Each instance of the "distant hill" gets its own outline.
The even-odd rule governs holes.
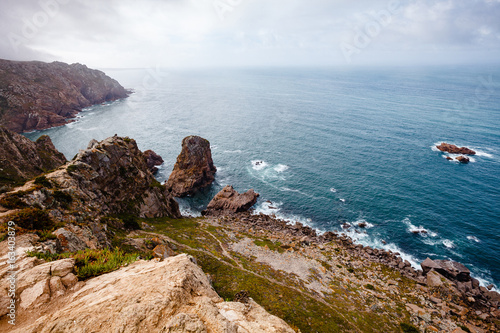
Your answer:
[[[0,125],[18,133],[49,128],[62,125],[71,121],[82,108],[127,97],[129,92],[115,80],[109,77],[102,71],[90,69],[86,66],[78,63],[69,65],[61,62],[46,63],[37,61],[25,62],[11,61],[0,59]]]

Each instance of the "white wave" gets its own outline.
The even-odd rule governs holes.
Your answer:
[[[274,167],[274,170],[279,173],[286,171],[289,167],[286,165],[282,164],[278,164],[278,165]]]
[[[474,241],[478,243],[481,241],[475,236],[467,236],[467,239],[470,240]]]
[[[330,192],[335,193],[338,191],[336,189],[332,187],[331,189],[330,187]]]
[[[216,145],[212,145],[209,147],[213,150],[217,150],[219,147]]]
[[[445,238],[442,242],[445,247],[450,249],[455,248],[455,245],[453,241],[446,239]]]
[[[427,229],[422,226],[416,227],[418,226],[413,225],[410,219],[408,218],[406,218],[402,221],[407,225],[408,229],[408,232],[415,234],[418,234],[425,237],[425,236],[436,237],[439,235],[435,232],[431,231]]]
[[[262,170],[268,166],[267,162],[266,162],[262,160],[252,160],[251,162],[254,170],[258,170],[256,171]]]
[[[197,211],[187,206],[186,206],[179,204],[179,209],[182,216],[189,217],[189,216],[194,217],[200,217],[202,216],[200,211]]]
[[[339,200],[344,203],[345,203],[346,200],[342,198],[339,199]]]
[[[304,225],[312,227],[312,219],[303,217],[303,216],[292,214],[288,214],[280,212],[282,203],[268,201],[264,201],[257,205],[252,213],[253,215],[257,215],[261,213],[268,215],[274,215],[278,219],[285,221],[290,224],[295,224],[295,222],[299,222]],[[318,233],[323,233],[324,231],[314,228]]]
[[[240,150],[225,150],[224,153],[231,154],[240,154],[244,151]]]
[[[373,224],[368,222],[364,219],[359,219],[353,223],[355,225],[361,228],[364,228],[369,229],[374,227],[374,225]]]

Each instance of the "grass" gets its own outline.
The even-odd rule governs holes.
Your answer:
[[[410,324],[405,323],[401,323],[400,325],[401,329],[404,333],[418,333],[420,332],[417,328]]]
[[[270,250],[280,252],[278,253],[282,253],[286,251],[281,247],[281,243],[280,242],[276,242],[276,243],[268,239],[258,240],[257,238],[255,241],[254,239],[254,244],[258,246],[263,247],[267,246]]]
[[[35,177],[34,183],[35,185],[39,185],[48,188],[52,188],[52,183],[44,176],[40,176],[36,178]]]
[[[53,228],[54,224],[47,211],[36,208],[26,208],[12,215],[11,220],[19,227],[29,230],[47,230]]]
[[[118,269],[123,266],[131,263],[137,260],[140,255],[136,253],[127,253],[116,247],[114,250],[105,249],[99,250],[88,249],[74,253],[68,253],[56,254],[32,252],[28,252],[28,256],[31,256],[48,261],[52,261],[67,258],[75,258],[75,272],[80,280],[85,280],[89,278],[101,275]]]

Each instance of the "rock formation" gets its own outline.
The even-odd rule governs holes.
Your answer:
[[[256,203],[259,194],[254,192],[252,188],[246,192],[241,194],[234,190],[232,186],[227,185],[218,193],[213,198],[208,205],[206,210],[201,213],[205,215],[228,214],[247,211],[251,207]]]
[[[55,148],[50,138],[46,135],[42,136],[35,142],[34,142],[23,136],[13,132],[5,128],[0,127],[0,184],[11,184],[29,179],[56,168],[66,163],[66,157]]]
[[[77,64],[69,65],[61,62],[45,63],[36,61],[28,62],[10,61],[0,59],[0,124],[16,132],[21,132],[44,129],[65,124],[84,108],[92,105],[128,97],[128,92],[116,81],[107,76],[101,71],[89,69],[85,65]]]
[[[166,185],[174,197],[182,197],[194,194],[201,189],[211,184],[214,180],[216,169],[212,160],[210,145],[209,141],[198,136],[188,136],[182,140],[182,150],[178,157],[175,165]]]
[[[114,136],[99,142],[92,140],[87,149],[79,152],[75,158],[63,167],[51,173],[45,175],[46,184],[39,187],[33,187],[33,182],[28,182],[23,188],[10,193],[6,193],[4,197],[17,198],[30,207],[39,207],[46,210],[57,219],[67,222],[77,222],[75,214],[68,214],[67,210],[78,211],[80,218],[86,219],[115,214],[123,214],[142,217],[159,217],[168,216],[176,218],[181,218],[177,202],[154,177],[148,168],[143,154],[138,148],[135,140]]]
[[[455,159],[461,163],[464,163],[465,164],[470,162],[470,159],[464,156],[459,156]]]
[[[150,171],[154,174],[159,170],[156,166],[158,166],[164,163],[164,161],[161,156],[160,156],[153,151],[151,150],[146,150],[144,153],[146,160],[147,165]]]
[[[36,266],[22,273],[23,281],[19,289],[24,289],[21,293],[21,305],[13,332],[78,332],[89,331],[112,332],[116,331],[131,332],[192,332],[291,333],[295,332],[282,320],[271,315],[251,299],[245,304],[237,302],[224,302],[212,288],[207,277],[188,255],[183,254],[161,261],[139,261],[113,272],[79,283],[78,288],[72,287],[76,284],[65,277],[72,272],[72,259],[61,260]],[[57,307],[46,303],[48,299],[52,300],[57,298]],[[28,319],[33,317],[33,313],[39,314],[36,321]],[[66,279],[70,285],[65,286]],[[25,308],[29,305],[29,313]]]
[[[439,145],[435,147],[441,151],[450,153],[455,154],[475,155],[477,153],[476,152],[468,148],[464,147],[458,147],[455,145],[449,144],[444,142]]]

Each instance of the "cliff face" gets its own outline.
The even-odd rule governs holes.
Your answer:
[[[65,124],[83,108],[100,103],[127,97],[128,93],[117,81],[107,76],[101,71],[90,69],[80,64],[73,64],[69,65],[61,62],[45,63],[36,61],[28,62],[9,61],[0,59],[0,124],[16,132],[21,132],[44,129]]]
[[[176,163],[167,183],[167,187],[175,197],[183,197],[194,194],[201,189],[209,185],[214,181],[215,177],[216,168],[213,163],[209,141],[198,136],[189,136],[183,139],[181,152],[178,156]]]
[[[12,202],[16,200],[25,206],[41,208],[48,211],[53,217],[66,222],[75,222],[79,219],[91,220],[100,216],[123,214],[144,217],[161,217],[165,216],[180,217],[178,205],[162,185],[157,182],[148,168],[144,154],[139,150],[134,140],[115,136],[99,142],[92,140],[86,150],[80,151],[74,159],[64,166],[55,171],[45,175],[44,183],[35,184],[32,180],[14,192],[6,193],[2,202]],[[69,214],[68,211],[77,211],[78,218],[73,214]]]
[[[10,184],[29,179],[60,166],[66,162],[66,158],[54,146],[50,138],[45,135],[41,137],[35,142],[32,141],[23,136],[0,127],[0,185],[5,184]]]

